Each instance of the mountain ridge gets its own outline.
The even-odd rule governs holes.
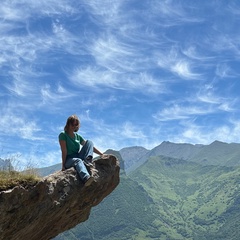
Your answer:
[[[191,162],[195,162],[204,165],[235,166],[240,166],[240,143],[227,143],[216,140],[208,145],[199,144],[183,143],[175,143],[167,141],[163,141],[162,143],[155,147],[149,150],[143,147],[139,146],[135,146],[125,147],[119,150],[120,151],[109,149],[104,152],[107,154],[111,154],[115,155],[119,159],[121,172],[128,174],[135,170],[147,161],[151,156],[160,156],[158,155],[174,158],[182,159]],[[45,176],[52,173],[56,170],[62,168],[60,163],[49,167],[37,169],[41,176]]]
[[[225,143],[216,140],[208,145],[199,144],[181,143],[175,143],[167,141],[164,141],[159,145],[150,150],[146,150],[144,155],[140,156],[140,158],[137,151],[140,147],[139,146],[135,147],[124,148],[119,151],[120,153],[124,153],[123,157],[125,171],[128,173],[133,171],[146,162],[149,157],[162,155],[163,156],[182,159],[187,161],[200,163],[203,165],[209,165],[232,166],[240,166],[240,143]],[[134,155],[135,151],[137,153]]]

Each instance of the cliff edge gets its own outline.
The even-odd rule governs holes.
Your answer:
[[[34,186],[27,188],[19,186],[9,190],[0,192],[0,239],[17,240],[29,239],[34,240],[45,240],[50,239],[67,230],[72,228],[78,224],[87,220],[90,214],[91,208],[97,205],[116,188],[120,180],[119,174],[120,170],[118,159],[112,155],[107,155],[94,161],[94,168],[89,169],[94,177],[94,182],[90,186],[86,187],[79,179],[73,167],[63,172],[59,171],[44,178]]]

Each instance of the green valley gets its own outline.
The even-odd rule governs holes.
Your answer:
[[[146,239],[160,239],[167,240],[194,239],[198,240],[209,239],[237,240],[240,235],[240,206],[239,208],[240,198],[239,188],[240,180],[240,168],[236,167],[205,166],[192,162],[161,156],[151,157],[142,165],[128,175],[122,173],[120,184],[114,192],[109,196],[98,206],[93,209],[88,221],[56,237],[57,240],[68,239],[78,239],[85,240],[96,239],[103,240],[135,239],[139,240]]]

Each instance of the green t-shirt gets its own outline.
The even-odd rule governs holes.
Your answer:
[[[71,137],[64,131],[59,134],[59,140],[63,140],[66,141],[67,152],[67,156],[68,155],[75,153],[78,153],[80,150],[80,145],[84,139],[79,134],[75,133],[73,134],[75,135],[74,138]]]

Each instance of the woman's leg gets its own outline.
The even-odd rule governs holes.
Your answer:
[[[73,167],[74,167],[78,174],[81,180],[84,182],[90,177],[90,175],[83,162],[80,158],[67,158],[65,165],[66,169]]]
[[[83,160],[86,160],[87,158],[88,161],[92,159],[93,157],[93,146],[94,146],[92,141],[88,140],[87,140],[83,146],[79,153],[79,157]]]

